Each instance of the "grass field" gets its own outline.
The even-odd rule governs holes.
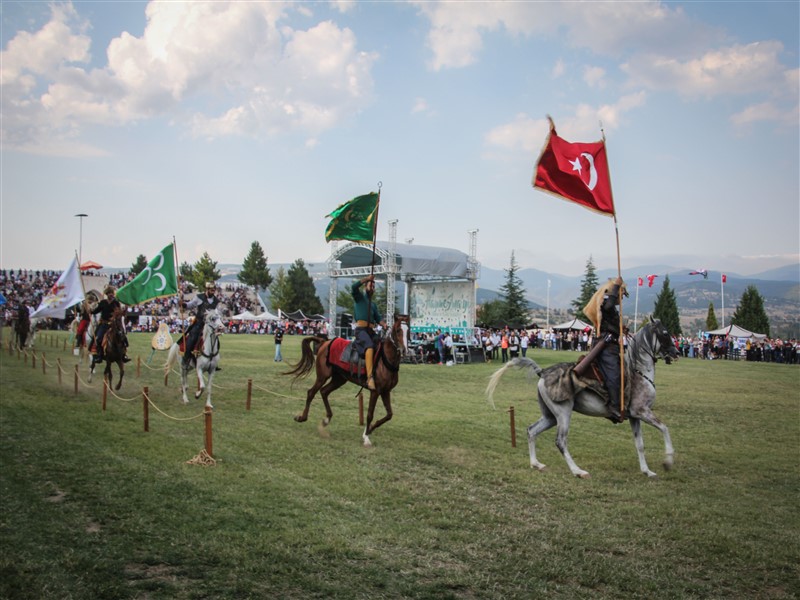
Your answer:
[[[308,423],[295,423],[309,381],[291,387],[286,364],[274,363],[271,337],[225,335],[214,392],[213,467],[187,464],[205,446],[201,400],[182,406],[174,374],[165,388],[162,371],[146,366],[151,336],[132,333],[130,355],[141,358],[140,376],[132,361],[118,399],[110,394],[103,412],[100,379],[74,393],[74,357],[64,346],[65,332],[37,338],[37,361],[8,351],[8,329],[0,356],[0,482],[2,486],[0,598],[431,598],[799,598],[800,587],[800,368],[786,365],[687,360],[657,367],[657,413],[670,427],[676,452],[674,469],[663,472],[663,439],[649,426],[644,432],[649,464],[661,476],[653,481],[640,474],[629,426],[575,415],[569,447],[578,464],[593,475],[588,481],[572,477],[554,445],[552,430],[540,437],[539,458],[550,468],[542,473],[529,469],[525,427],[538,417],[533,385],[521,371],[508,372],[497,391],[493,411],[482,393],[496,365],[403,365],[394,395],[395,418],[372,434],[373,449],[362,448],[355,385],[333,394],[334,419],[321,431],[322,403],[315,400]],[[575,355],[535,350],[532,357],[544,366]],[[299,356],[299,338],[284,337],[284,358],[293,363]],[[143,385],[152,399],[148,433],[143,430]],[[515,406],[518,447],[511,448],[508,408]],[[246,410],[248,378],[253,384],[251,411]],[[57,360],[65,372],[59,385]]]

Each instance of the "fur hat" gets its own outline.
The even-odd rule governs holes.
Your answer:
[[[599,334],[602,320],[602,314],[601,307],[603,303],[604,296],[611,292],[615,284],[616,278],[609,278],[607,282],[599,286],[595,293],[583,309],[583,313],[591,320],[595,328],[595,332]],[[627,289],[624,281],[620,286],[619,293],[627,295]]]

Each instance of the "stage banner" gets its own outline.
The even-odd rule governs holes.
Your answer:
[[[409,303],[412,331],[421,332],[430,332],[438,329],[454,331],[470,330],[474,325],[475,287],[472,282],[415,282],[410,288]]]

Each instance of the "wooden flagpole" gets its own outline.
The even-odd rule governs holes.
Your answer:
[[[181,323],[182,336],[184,340],[184,348],[186,343],[185,336],[186,330],[183,307],[183,292],[181,282],[180,271],[178,259],[177,246],[175,236],[173,236],[174,265],[176,276],[176,280],[178,287],[178,304]]]
[[[374,278],[374,274],[376,251],[377,231],[379,210],[380,206],[380,199],[382,184],[379,180],[378,185],[378,198],[376,203],[375,216],[373,227],[373,240],[371,261],[370,278]],[[372,300],[367,294],[368,302],[367,322],[369,326],[371,315],[371,306]]]
[[[625,388],[624,343],[623,325],[622,288],[621,285],[618,294],[619,318],[619,333],[618,337],[620,368],[620,413],[624,415],[625,405]],[[621,259],[618,223],[616,213],[616,206],[614,206],[614,211],[613,216],[616,240],[617,263],[618,271],[618,278],[622,281],[621,268]],[[606,157],[607,173],[609,184],[609,189],[613,199],[613,192],[610,175],[610,171],[605,134],[601,121],[600,127],[603,143],[606,150]]]

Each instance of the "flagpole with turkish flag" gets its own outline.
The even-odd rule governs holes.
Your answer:
[[[552,118],[548,115],[550,129],[546,143],[537,163],[533,181],[533,187],[613,218],[616,238],[618,276],[621,280],[621,266],[619,233],[606,151],[605,136],[601,123],[602,140],[598,142],[582,143],[571,143],[558,136]],[[620,411],[624,414],[624,339],[622,323],[622,289],[618,295],[620,318],[618,342],[619,346],[620,372]]]
[[[727,275],[721,272],[721,294],[722,326],[724,329],[725,325],[725,318],[724,297],[724,285],[727,280]]]

